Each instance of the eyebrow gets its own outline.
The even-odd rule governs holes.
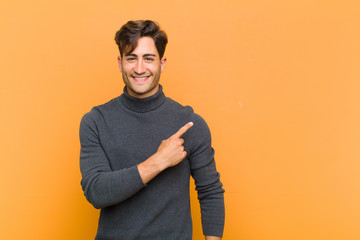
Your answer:
[[[155,54],[147,53],[149,54],[144,54],[143,57],[150,57],[148,56],[156,57],[156,54]],[[139,57],[135,54],[131,53],[129,54],[124,55],[126,56]]]

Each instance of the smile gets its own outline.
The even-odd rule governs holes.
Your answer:
[[[133,75],[132,77],[135,81],[136,82],[144,82],[151,76],[138,77],[134,77]]]

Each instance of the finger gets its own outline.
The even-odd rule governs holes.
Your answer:
[[[177,138],[179,138],[189,129],[193,126],[193,122],[190,122],[188,123],[178,130],[178,132],[176,132],[173,136]]]
[[[186,151],[183,151],[182,156],[183,159],[186,157],[187,153]]]

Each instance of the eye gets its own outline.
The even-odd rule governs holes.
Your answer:
[[[144,59],[146,60],[144,61],[150,62],[154,61],[154,59],[149,57],[148,57]]]
[[[127,61],[131,62],[135,61],[135,58],[134,57],[130,57],[126,59]]]

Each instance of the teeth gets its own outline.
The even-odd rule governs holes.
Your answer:
[[[133,77],[139,80],[143,80],[147,78],[148,77]]]

